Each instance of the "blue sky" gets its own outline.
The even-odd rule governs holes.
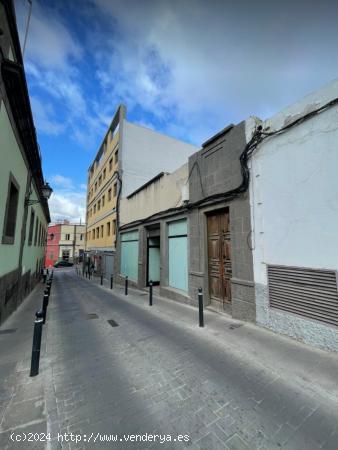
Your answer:
[[[34,117],[43,158],[44,175],[55,189],[50,204],[53,221],[59,218],[84,219],[85,205],[86,173],[118,104],[122,102],[127,105],[128,119],[199,146],[206,139],[230,123],[237,123],[251,115],[266,118],[337,77],[338,61],[336,46],[338,41],[337,8],[334,1],[324,0],[315,4],[300,1],[266,2],[182,0],[73,0],[34,0],[25,56],[25,65]],[[20,36],[22,40],[28,11],[28,0],[15,0]]]

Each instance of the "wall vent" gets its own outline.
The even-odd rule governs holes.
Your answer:
[[[267,265],[268,281],[268,286],[270,307],[296,314],[312,319],[332,325],[338,326],[338,301],[337,276],[335,271],[297,267]]]

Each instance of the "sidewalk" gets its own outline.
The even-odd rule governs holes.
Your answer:
[[[203,338],[211,341],[219,346],[229,350],[245,361],[250,361],[254,364],[270,370],[281,376],[286,380],[293,383],[310,392],[320,394],[336,402],[338,407],[338,354],[318,349],[250,323],[235,320],[225,314],[220,314],[212,310],[204,309],[204,328],[199,328],[198,308],[159,296],[155,287],[153,293],[153,306],[149,308],[149,292],[128,287],[128,296],[124,296],[124,285],[114,283],[113,291],[110,291],[110,281],[104,279],[101,287],[99,276],[87,281],[103,289],[136,306],[146,310],[155,317],[163,317],[183,327],[187,327]]]
[[[36,310],[41,309],[44,286],[40,282],[19,307],[5,322],[0,328],[0,377],[1,381],[0,388],[0,449],[15,448],[45,448],[43,444],[38,444],[34,442],[14,442],[9,439],[12,432],[29,433],[46,433],[47,425],[45,409],[45,402],[44,383],[42,377],[29,377],[32,346],[33,329]],[[45,356],[45,332],[43,332],[41,348],[41,361]]]

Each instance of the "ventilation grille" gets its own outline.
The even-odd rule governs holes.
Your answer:
[[[268,266],[268,285],[270,306],[285,311],[293,313],[332,325],[338,326],[338,297],[336,273],[334,271],[282,266]]]

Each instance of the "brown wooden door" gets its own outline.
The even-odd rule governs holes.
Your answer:
[[[228,210],[214,214],[207,217],[208,241],[208,263],[210,299],[223,304],[226,303],[230,303],[231,299],[230,281],[232,272],[231,261],[230,228],[229,215]]]

